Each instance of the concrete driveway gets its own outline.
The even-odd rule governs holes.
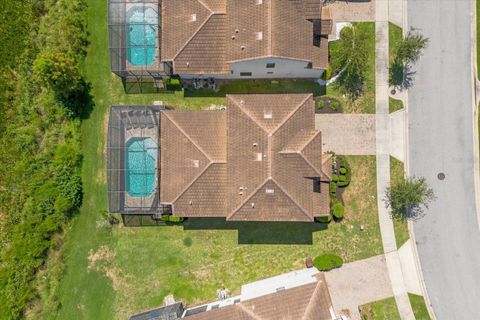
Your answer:
[[[338,154],[347,155],[375,155],[376,149],[375,115],[371,114],[316,114],[315,119],[316,128],[322,132],[322,148],[324,152],[328,151],[332,151]]]
[[[339,268],[325,273],[326,278],[334,309],[338,313],[342,310],[348,310],[352,319],[360,319],[360,315],[357,306],[394,296],[391,287],[388,272],[384,255],[380,255],[346,264]]]
[[[474,2],[469,0],[409,0],[408,5],[408,24],[417,29],[429,39],[429,44],[414,71],[416,71],[414,87],[409,90],[408,124],[409,129],[408,170],[410,175],[424,176],[436,194],[437,199],[426,212],[426,216],[414,225],[414,232],[426,287],[435,313],[439,320],[464,319],[480,319],[480,233],[477,218],[474,183],[474,166],[473,111],[471,53],[471,19],[475,12]],[[447,178],[442,181],[437,179],[438,172],[444,172]]]

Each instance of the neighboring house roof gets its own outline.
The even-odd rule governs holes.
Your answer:
[[[325,69],[328,61],[328,42],[326,38],[321,40],[318,47],[313,45],[314,29],[325,35],[329,33],[331,28],[331,21],[328,14],[323,14],[321,0],[250,0],[246,1],[230,0],[162,0],[162,61],[173,61],[175,73],[208,74],[220,74],[229,72],[228,63],[268,57],[276,57],[311,62],[313,68]],[[322,17],[327,22],[314,25],[313,21],[320,22]]]
[[[180,301],[176,303],[163,307],[150,310],[131,316],[128,320],[174,320],[179,319],[182,315],[184,310],[183,305]]]
[[[325,278],[323,273],[316,274],[316,281],[311,283],[244,301],[231,305],[185,317],[188,320],[219,320],[221,319],[238,320],[328,320],[332,319],[330,311],[332,307],[332,304]]]
[[[320,132],[314,128],[314,102],[311,94],[288,94],[284,95],[229,95],[227,111],[197,111],[173,110],[161,111],[161,133],[160,202],[173,204],[174,214],[181,216],[223,216],[230,220],[265,221],[313,221],[314,217],[329,214],[328,184],[317,182],[331,180],[327,173],[331,165],[322,154]],[[316,184],[319,189],[314,192]]]

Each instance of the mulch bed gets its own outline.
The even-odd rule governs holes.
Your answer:
[[[337,99],[329,97],[321,96],[319,97],[314,97],[316,109],[315,107],[315,113],[324,114],[328,114],[343,113],[342,103]],[[337,102],[338,104],[338,108],[334,111],[331,107],[332,102]],[[324,105],[323,108],[318,108],[318,105],[319,101],[323,101]]]

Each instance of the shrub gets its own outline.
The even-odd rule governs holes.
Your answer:
[[[339,202],[335,202],[332,207],[332,212],[333,216],[337,219],[342,219],[344,215],[344,206]]]
[[[190,247],[193,243],[193,240],[189,237],[187,237],[183,239],[183,243],[186,247]]]
[[[330,181],[329,187],[329,191],[330,195],[334,196],[335,195],[336,195],[337,184],[336,183],[332,181],[331,183]]]
[[[330,215],[322,217],[316,217],[315,220],[320,223],[330,223],[332,220],[332,216]]]
[[[330,108],[334,111],[338,110],[339,106],[339,103],[335,101],[333,101],[332,103],[331,101]]]
[[[322,75],[322,79],[325,80],[330,80],[332,75],[332,67],[330,63],[327,66],[327,68]]]
[[[338,182],[339,180],[339,176],[335,174],[333,174],[332,177],[332,181],[334,182]]]
[[[175,223],[179,223],[184,221],[184,218],[182,217],[170,215],[162,215],[162,221],[167,222]]]
[[[346,180],[346,176],[344,175],[340,175],[338,179],[340,183],[341,182],[345,182]]]
[[[168,215],[161,215],[161,220],[165,222],[168,222],[170,219],[169,220],[170,216]]]
[[[345,167],[341,167],[339,171],[341,175],[345,175],[347,173],[347,169]]]
[[[321,109],[324,108],[325,104],[325,103],[323,100],[319,100],[317,104],[317,109]]]
[[[351,170],[349,165],[345,157],[341,156],[338,156],[336,160],[340,168],[339,170],[341,174],[339,178],[338,187],[344,187],[348,186],[351,181]],[[344,172],[344,174],[341,173]]]
[[[182,89],[182,87],[180,79],[174,78],[169,78],[165,80],[164,79],[164,84],[167,90],[172,91],[181,91]]]
[[[313,260],[313,264],[318,270],[323,271],[328,271],[342,266],[343,262],[342,258],[336,255],[332,254],[325,254],[318,256]]]

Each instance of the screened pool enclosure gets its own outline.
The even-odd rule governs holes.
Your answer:
[[[159,187],[160,167],[159,163],[160,159],[159,149],[160,145],[160,110],[165,108],[162,106],[111,106],[109,117],[107,144],[107,184],[109,211],[113,213],[132,214],[160,214],[168,210],[159,204]]]
[[[170,73],[170,68],[168,64],[161,62],[161,53],[160,49],[161,37],[161,1],[157,0],[109,0],[109,42],[111,71],[121,77],[127,92],[148,92],[164,89],[162,78]]]

